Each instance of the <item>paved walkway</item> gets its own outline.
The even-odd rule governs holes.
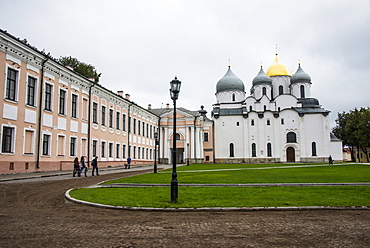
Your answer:
[[[73,170],[67,170],[65,171],[48,171],[40,172],[24,173],[6,174],[0,175],[0,183],[4,182],[8,182],[22,180],[27,181],[54,180],[58,180],[71,179],[76,177],[72,177]],[[111,167],[99,168],[99,174],[102,175],[123,172],[138,171],[142,171],[150,169],[154,169],[153,164],[147,164],[145,165],[131,165],[131,169],[126,169],[122,166]],[[166,164],[158,164],[158,170],[166,169],[168,168],[172,168],[172,165]],[[91,176],[92,166],[87,173],[88,176]],[[84,177],[83,175],[80,176]],[[177,165],[180,166],[182,165]]]

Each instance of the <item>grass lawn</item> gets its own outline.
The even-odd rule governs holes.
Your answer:
[[[323,186],[293,187],[189,187],[179,186],[179,197],[177,203],[169,203],[170,195],[170,187],[111,188],[84,188],[71,191],[70,195],[75,198],[86,201],[109,205],[133,207],[151,207],[158,208],[181,207],[197,208],[202,207],[277,207],[300,206],[370,206],[370,186]],[[182,166],[178,168],[178,183],[225,184],[263,183],[333,183],[370,182],[370,166],[362,164],[345,164],[330,166],[299,167],[303,164],[277,164],[211,165],[198,164],[200,165]],[[165,170],[156,174],[152,173],[111,181],[104,183],[162,183],[169,184],[171,180],[171,170]]]
[[[306,167],[298,167],[309,165],[295,164],[288,165],[286,164],[242,164],[238,165],[230,164],[196,164],[189,166],[182,166],[177,168],[179,185],[180,183],[188,184],[196,183],[205,184],[237,184],[260,183],[343,183],[366,182],[370,182],[370,165],[362,164],[344,164],[331,166],[321,165]],[[103,184],[116,183],[170,183],[172,169],[160,171],[156,174],[152,173],[124,178],[117,180],[106,182]]]

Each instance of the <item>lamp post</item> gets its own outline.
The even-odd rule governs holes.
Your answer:
[[[154,173],[157,173],[157,162],[156,164],[157,156],[157,148],[158,136],[158,132],[155,132],[154,135],[155,142],[154,157]]]
[[[174,108],[173,117],[173,142],[172,161],[173,167],[171,185],[171,202],[176,202],[176,201],[178,197],[178,185],[176,167],[176,101],[178,98],[181,86],[181,81],[179,81],[176,76],[175,79],[170,82],[170,86],[171,86],[170,90],[170,94],[171,98],[173,101]]]

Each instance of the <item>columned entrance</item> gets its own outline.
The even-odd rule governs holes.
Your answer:
[[[288,147],[286,151],[287,162],[295,162],[295,149],[292,147]]]
[[[176,162],[177,164],[181,164],[184,163],[184,148],[177,148],[176,151]],[[171,154],[173,154],[173,148],[169,149],[171,150]],[[172,155],[171,157],[171,161],[170,161],[171,163],[169,164],[172,164]]]

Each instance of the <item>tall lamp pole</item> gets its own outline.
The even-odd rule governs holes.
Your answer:
[[[157,173],[157,150],[158,136],[158,132],[155,132],[154,135],[155,142],[154,157],[154,173]]]
[[[175,79],[170,82],[170,86],[171,86],[170,90],[170,94],[171,98],[173,101],[174,108],[173,115],[173,144],[172,159],[173,167],[171,185],[171,202],[176,202],[176,201],[178,197],[178,185],[176,167],[176,115],[176,101],[178,98],[180,91],[181,85],[181,81],[179,81],[176,76]]]

